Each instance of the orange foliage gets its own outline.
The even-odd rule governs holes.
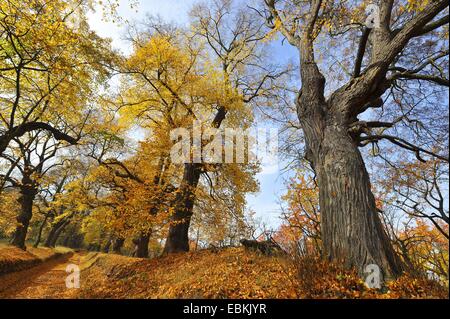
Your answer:
[[[278,258],[270,258],[239,248],[230,248],[216,252],[205,250],[183,254],[175,254],[149,260],[138,260],[130,265],[130,259],[125,257],[106,255],[101,255],[95,266],[90,268],[87,274],[87,286],[83,286],[81,297],[94,298],[253,298],[257,299],[266,298],[298,298],[295,274],[295,269],[285,260]]]
[[[284,215],[284,221],[273,238],[279,243],[289,249],[291,247],[286,247],[293,243],[298,244],[299,242],[317,251],[320,251],[320,223],[319,200],[319,195],[317,186],[312,178],[308,176],[302,171],[298,171],[296,176],[289,181],[288,186],[288,191],[282,198],[288,205],[287,210]]]
[[[301,298],[326,299],[334,299],[338,298],[351,299],[396,299],[400,298],[413,299],[435,298],[448,299],[448,287],[444,287],[440,285],[435,281],[422,278],[417,278],[409,274],[406,274],[394,281],[387,282],[385,286],[381,289],[370,289],[366,286],[364,281],[360,278],[355,270],[347,270],[340,264],[327,262],[317,257],[312,257],[308,256],[296,261],[299,277],[299,287],[301,294]]]
[[[295,262],[283,257],[270,257],[239,248],[230,248],[217,251],[203,250],[186,254],[175,254],[149,260],[142,260],[113,255],[100,255],[92,264],[83,275],[85,282],[81,289],[80,297],[85,298],[234,298],[254,299],[275,298],[324,298],[328,299],[343,298],[364,298],[368,299],[379,298],[448,298],[448,290],[434,281],[420,279],[407,275],[389,283],[381,290],[369,289],[355,271],[344,270],[342,265],[328,263],[316,257],[305,257]]]

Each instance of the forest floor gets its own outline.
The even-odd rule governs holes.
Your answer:
[[[76,298],[78,291],[75,289],[66,289],[65,280],[68,274],[66,271],[67,264],[79,264],[83,256],[77,253],[69,253],[45,262],[29,269],[24,270],[7,274],[0,277],[0,298],[7,298],[11,299],[16,298],[20,299],[37,298]]]
[[[81,289],[80,296],[84,298],[218,298],[251,298],[255,299],[272,298],[299,298],[295,277],[295,269],[284,257],[269,257],[241,248],[228,248],[221,250],[203,250],[180,254],[174,254],[151,259],[132,259],[116,255],[99,255],[97,261],[83,273],[85,284]]]
[[[0,275],[3,275],[12,272],[28,269],[68,253],[72,252],[71,249],[63,247],[50,248],[44,247],[40,247],[36,248],[31,245],[27,245],[27,250],[25,251],[13,246],[1,245],[0,248]]]
[[[0,298],[194,298],[297,298],[296,288],[290,281],[293,269],[281,258],[270,258],[238,248],[234,248],[216,252],[208,251],[201,251],[184,254],[177,254],[151,259],[138,259],[118,255],[82,252],[74,252],[38,265],[32,268],[0,276]],[[78,265],[81,271],[80,282],[80,289],[66,289],[65,281],[68,275],[66,268],[68,264]]]
[[[375,291],[367,289],[361,279],[325,264],[313,263],[311,269],[299,276],[298,269],[288,259],[281,257],[269,257],[241,248],[229,248],[217,251],[205,250],[181,254],[176,254],[150,259],[138,259],[118,255],[87,252],[71,252],[28,269],[0,276],[0,298],[185,298],[251,298],[255,299],[276,298],[448,298],[448,289],[442,289],[431,283],[405,277],[392,283],[383,291]],[[81,270],[79,290],[66,288],[65,282],[68,275],[66,268],[68,264],[76,264]]]

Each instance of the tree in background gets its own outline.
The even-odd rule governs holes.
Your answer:
[[[298,253],[302,255],[313,254],[321,255],[322,251],[322,247],[320,227],[320,219],[319,196],[318,188],[312,177],[307,174],[308,172],[300,169],[295,176],[288,181],[286,194],[281,198],[287,207],[283,207],[282,224],[276,234],[275,240],[289,250],[295,249],[294,253]]]
[[[11,154],[3,154],[3,157],[10,162],[15,164],[15,173],[8,177],[6,181],[10,187],[17,188],[20,194],[17,202],[20,207],[20,211],[17,217],[17,225],[11,243],[16,246],[22,249],[26,249],[25,242],[29,224],[33,214],[33,208],[36,197],[39,192],[43,177],[53,168],[61,164],[55,158],[59,152],[65,145],[58,141],[55,141],[51,134],[44,132],[34,131],[26,134],[23,138],[25,141],[18,139],[14,139],[18,149],[13,149]]]
[[[238,245],[241,239],[253,238],[250,228],[252,219],[251,214],[246,206],[247,202],[246,197],[247,194],[257,192],[259,188],[257,181],[255,181],[254,176],[259,170],[258,165],[227,164],[217,166],[216,169],[208,169],[205,175],[208,182],[204,184],[200,184],[197,193],[191,229],[192,238],[195,238],[195,248],[212,246],[217,247],[234,246]]]
[[[417,161],[407,162],[400,161],[397,165],[388,167],[383,187],[386,190],[391,190],[391,196],[387,200],[396,208],[402,211],[409,216],[429,222],[439,232],[448,240],[449,236],[448,230],[449,220],[448,200],[445,196],[446,190],[448,186],[448,164],[443,161],[434,159],[426,162]]]
[[[234,27],[230,18],[233,13],[228,1],[216,3],[215,9],[226,18],[222,21],[216,21],[218,30],[208,22],[212,17],[199,21],[200,14],[208,8],[204,6],[197,7],[194,11],[195,20],[194,35],[189,31],[176,28],[151,19],[145,22],[145,30],[133,30],[132,39],[135,51],[120,71],[123,75],[123,87],[115,102],[124,121],[130,120],[158,138],[152,147],[161,151],[159,157],[167,157],[173,144],[169,137],[170,131],[177,128],[192,129],[194,121],[200,125],[203,134],[209,129],[218,129],[224,124],[231,128],[248,128],[252,116],[245,104],[265,94],[267,88],[276,76],[270,70],[251,63],[259,55],[258,40],[262,37],[260,26],[255,25],[240,11],[238,15],[242,21]],[[203,157],[201,163],[187,163],[182,165],[184,174],[172,177],[172,184],[176,189],[168,235],[165,245],[165,253],[187,251],[189,247],[189,229],[195,203],[202,188],[211,189],[210,194],[219,189],[229,185],[221,185],[217,177],[224,173],[235,174],[227,177],[245,192],[244,181],[238,181],[239,174],[245,177],[246,165],[237,165],[230,169],[224,168],[219,164],[206,164]],[[222,42],[207,41],[208,36],[216,37],[215,32],[223,32],[219,36]],[[180,171],[180,164],[173,164],[168,157],[166,165]],[[243,195],[236,192],[232,195],[237,204]],[[227,30],[227,26],[233,26],[234,31]]]
[[[56,139],[76,144],[81,135],[79,124],[85,122],[79,118],[85,116],[86,104],[92,97],[94,91],[107,74],[104,64],[110,62],[114,57],[109,49],[109,42],[90,31],[87,22],[81,23],[85,18],[85,13],[90,7],[93,1],[65,1],[61,0],[41,1],[22,1],[8,0],[1,3],[0,10],[0,84],[1,90],[0,103],[0,154],[4,152],[10,142],[32,131],[46,130]],[[70,20],[76,15],[80,22],[75,28]]]
[[[193,8],[191,14],[193,22],[194,37],[205,43],[208,54],[214,57],[211,64],[214,68],[208,68],[209,73],[215,74],[214,89],[218,96],[210,100],[214,110],[205,123],[205,127],[219,129],[225,126],[229,128],[237,127],[241,129],[247,129],[252,122],[252,108],[258,100],[270,100],[276,93],[274,84],[290,71],[270,63],[263,49],[267,49],[262,41],[265,36],[264,28],[246,8],[228,0],[220,0],[210,5],[206,3],[201,3]],[[184,167],[183,179],[180,184],[178,198],[165,246],[165,253],[189,251],[188,239],[189,229],[195,202],[194,194],[202,177],[210,166],[199,163],[186,163]]]
[[[448,285],[448,205],[445,195],[448,182],[447,164],[439,160],[431,160],[424,162],[413,159],[407,162],[401,160],[394,164],[383,160],[375,166],[378,172],[374,176],[374,187],[377,200],[377,207],[382,213],[383,219],[395,249],[401,257],[406,267],[407,271],[415,275],[431,278]]]
[[[97,92],[110,73],[106,66],[112,64],[116,57],[110,47],[109,41],[98,37],[83,20],[87,11],[92,9],[93,1],[74,1],[52,0],[47,2],[35,1],[4,1],[0,8],[0,33],[1,37],[0,84],[2,91],[0,102],[0,150],[2,165],[7,166],[6,174],[0,174],[2,188],[12,186],[19,188],[21,193],[20,200],[22,211],[18,218],[18,224],[12,243],[21,248],[25,248],[25,240],[30,220],[32,216],[33,204],[43,177],[49,170],[63,162],[62,149],[69,145],[77,144],[86,132],[94,126],[92,120],[96,118],[93,114]],[[76,14],[81,22],[75,26],[72,21]]]

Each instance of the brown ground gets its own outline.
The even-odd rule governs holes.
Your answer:
[[[79,252],[66,253],[62,256],[47,260],[32,268],[0,276],[0,298],[48,298],[52,299],[83,298],[242,298],[262,299],[267,298],[443,298],[448,298],[448,289],[426,280],[417,279],[406,276],[392,282],[382,291],[367,290],[361,279],[348,272],[343,271],[338,267],[319,261],[309,264],[301,264],[303,276],[301,281],[294,266],[283,258],[265,256],[239,248],[231,248],[218,251],[201,251],[184,254],[177,254],[146,260],[110,254]],[[77,264],[81,269],[80,289],[66,289],[65,280],[68,275],[66,268],[68,264]]]
[[[67,276],[66,267],[69,264],[82,264],[82,260],[86,253],[74,253],[62,256],[53,260],[48,261],[29,269],[0,276],[0,298],[22,299],[23,298],[49,298],[53,299],[62,298],[77,298],[78,289],[66,289],[65,280]]]

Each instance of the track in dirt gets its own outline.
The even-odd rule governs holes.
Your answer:
[[[68,264],[80,265],[84,254],[82,253],[75,253],[70,255],[64,256],[44,263],[33,268],[0,276],[0,298],[9,299],[35,299],[48,298],[52,299],[71,298],[76,298],[78,289],[67,289],[65,282],[66,278],[69,274],[65,271]]]

